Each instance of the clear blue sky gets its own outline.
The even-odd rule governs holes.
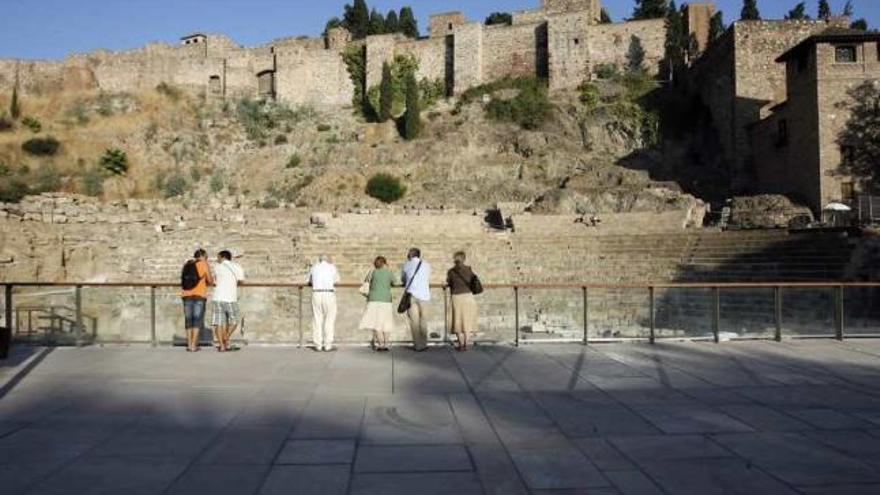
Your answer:
[[[223,32],[243,45],[257,45],[278,37],[319,34],[328,18],[341,14],[345,0],[0,0],[0,58],[60,58],[72,52],[86,52],[97,48],[120,49],[137,47],[151,41],[175,42],[180,36],[193,31]],[[508,11],[532,8],[540,4],[540,0],[368,0],[368,4],[384,12],[409,3],[419,17],[420,27],[425,32],[428,14],[451,10],[462,10],[472,19],[481,19],[493,11]],[[854,0],[856,17],[866,17],[872,27],[880,27],[880,0]],[[798,0],[759,0],[759,7],[764,18],[781,18]],[[615,21],[631,15],[634,0],[604,0]],[[728,21],[738,18],[742,0],[716,0]],[[813,15],[818,0],[807,0],[808,9]],[[831,0],[832,8],[841,8],[846,0]]]

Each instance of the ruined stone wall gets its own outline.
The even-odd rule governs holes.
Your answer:
[[[454,94],[459,94],[472,87],[482,84],[484,80],[483,69],[483,33],[484,27],[481,23],[475,22],[456,27],[454,37]]]
[[[546,28],[544,24],[524,24],[513,26],[487,26],[483,29],[482,52],[482,75],[484,83],[508,76],[542,76],[540,68],[546,66]]]
[[[285,101],[296,104],[324,105],[336,106],[351,103],[354,89],[350,79],[347,68],[339,52],[335,50],[309,49],[298,47],[287,48],[283,47],[274,49],[277,63],[276,86],[279,98]]]
[[[467,23],[467,18],[462,12],[456,11],[445,13],[431,15],[429,19],[429,34],[431,38],[441,38],[453,34],[456,26]]]
[[[733,29],[729,29],[724,35],[713,43],[694,63],[688,72],[685,82],[689,93],[699,98],[711,114],[713,126],[717,132],[724,163],[730,168],[735,160],[735,137],[734,126],[736,81],[735,80],[735,38]]]
[[[396,34],[386,35],[369,36],[366,41],[367,59],[367,88],[378,86],[381,82],[383,63],[392,61],[397,55],[411,55],[419,61],[419,69],[416,74],[417,81],[425,78],[431,80],[445,80],[447,67],[446,59],[447,55],[446,39],[444,37],[415,40]]]
[[[685,29],[689,36],[691,53],[701,53],[708,47],[709,43],[710,30],[711,20],[716,11],[715,5],[711,3],[692,3],[687,5],[684,17],[685,25]]]
[[[624,68],[628,61],[627,56],[633,37],[638,37],[645,51],[645,67],[651,73],[656,74],[659,70],[659,61],[663,58],[665,37],[664,20],[660,19],[612,24],[590,25],[583,13],[554,16],[550,19],[548,28],[550,88],[555,90],[575,87],[589,77],[598,65],[610,63]]]

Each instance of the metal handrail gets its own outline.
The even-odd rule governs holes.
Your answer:
[[[708,289],[719,288],[726,289],[775,288],[832,288],[836,287],[851,288],[863,288],[880,287],[880,282],[847,282],[830,280],[828,281],[798,282],[668,282],[619,284],[597,283],[563,283],[483,284],[484,288],[491,289],[601,289],[630,289],[673,288]],[[179,283],[163,282],[0,282],[0,285],[23,287],[61,287],[152,288],[180,288]],[[302,283],[246,282],[238,286],[244,288],[279,288],[308,289],[310,284]],[[362,283],[336,283],[337,288],[359,288]],[[447,284],[430,284],[430,288],[443,289],[448,288]]]

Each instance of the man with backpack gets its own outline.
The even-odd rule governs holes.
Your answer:
[[[207,297],[208,286],[215,283],[207,259],[207,252],[203,249],[197,249],[193,257],[184,264],[181,275],[181,295],[183,303],[187,344],[187,352],[195,352],[199,350],[198,344],[199,334],[204,325],[204,320]]]
[[[213,316],[212,321],[219,344],[218,351],[223,352],[231,350],[229,342],[231,336],[237,328],[240,318],[240,311],[238,303],[238,286],[245,278],[244,271],[241,266],[232,261],[232,255],[230,251],[224,250],[218,253],[217,263],[214,267],[215,288],[213,292]]]

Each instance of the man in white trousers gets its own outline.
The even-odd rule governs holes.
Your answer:
[[[313,323],[313,340],[316,351],[330,352],[337,350],[333,347],[337,309],[337,304],[335,290],[335,285],[340,280],[338,271],[327,255],[320,255],[316,264],[311,267],[309,277],[309,284],[312,289],[312,306],[314,318]]]

